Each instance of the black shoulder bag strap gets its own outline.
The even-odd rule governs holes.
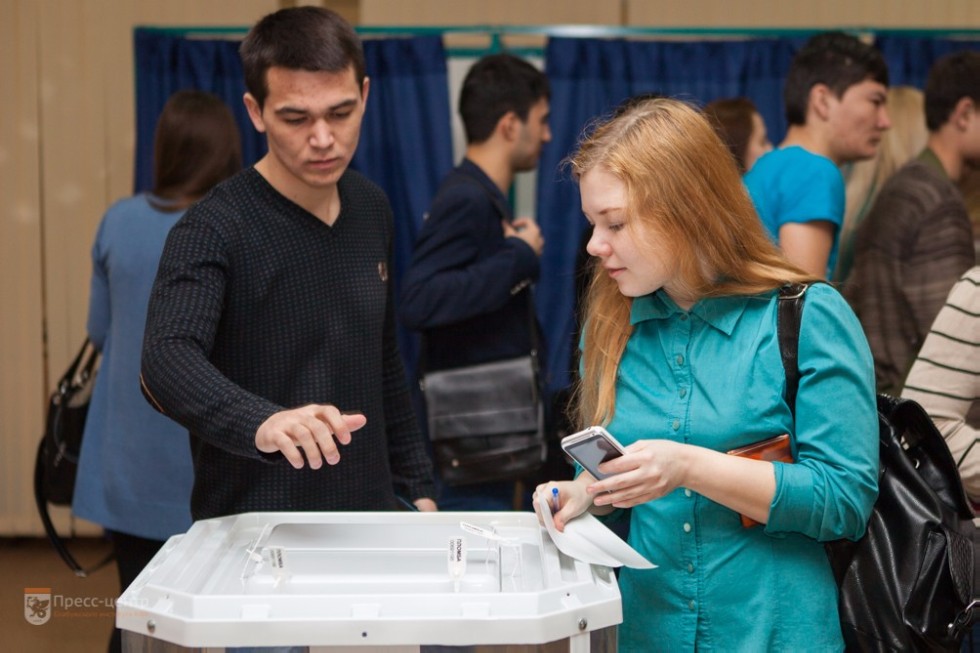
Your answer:
[[[799,383],[798,348],[802,314],[807,284],[798,284],[794,283],[782,286],[779,291],[777,314],[777,332],[781,356],[785,372],[786,382],[786,401],[795,420],[795,403]]]
[[[49,512],[48,502],[43,490],[45,472],[43,460],[45,453],[46,442],[42,439],[40,443],[36,458],[33,483],[35,500],[38,511],[46,536],[59,556],[68,566],[77,577],[86,577],[110,563],[115,557],[114,552],[110,551],[101,561],[88,568],[83,567],[76,559],[68,548],[67,544],[57,531]]]

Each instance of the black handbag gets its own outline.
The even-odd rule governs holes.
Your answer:
[[[34,490],[35,500],[46,535],[60,556],[77,575],[83,577],[105,565],[112,559],[111,555],[92,568],[85,569],[75,559],[54,527],[49,510],[49,504],[68,506],[72,503],[79,458],[86,419],[101,355],[87,338],[81,349],[49,398],[45,429],[37,451],[34,474]]]
[[[85,422],[95,381],[100,355],[90,341],[86,339],[81,349],[49,398],[45,430],[39,449],[37,463],[41,471],[40,478],[42,495],[47,502],[64,506],[71,505]]]
[[[847,651],[958,651],[963,637],[980,615],[980,609],[974,610],[977,598],[974,517],[949,447],[923,408],[914,401],[878,395],[880,471],[879,492],[864,536],[856,542],[841,539],[824,545],[839,588],[839,614]],[[793,409],[799,378],[797,358],[799,331],[806,286],[792,286],[782,290],[779,303],[779,338],[787,380],[787,399]]]
[[[428,430],[436,462],[443,481],[450,485],[459,485],[523,479],[543,465],[547,452],[544,430],[543,406],[538,386],[536,356],[532,355],[478,365],[432,372],[424,375],[422,385],[426,401]]]

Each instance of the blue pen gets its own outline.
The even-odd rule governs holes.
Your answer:
[[[419,512],[418,507],[412,503],[411,503],[401,496],[396,494],[396,498],[399,503],[407,510],[412,511]]]
[[[560,509],[559,498],[559,491],[557,487],[552,487],[552,507],[553,513],[557,513]]]

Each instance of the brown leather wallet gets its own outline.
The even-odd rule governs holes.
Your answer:
[[[791,452],[790,437],[787,433],[742,447],[726,452],[731,455],[772,462],[776,461],[788,463],[794,463]],[[740,515],[743,527],[752,527],[760,523],[744,515]]]

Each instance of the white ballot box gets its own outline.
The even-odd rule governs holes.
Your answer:
[[[116,603],[116,619],[127,651],[218,650],[230,647],[308,647],[312,651],[389,652],[398,653],[436,651],[447,645],[469,651],[558,652],[616,651],[616,625],[622,621],[620,594],[612,568],[575,559],[561,552],[533,513],[505,512],[250,513],[196,522],[186,534],[172,537]]]

